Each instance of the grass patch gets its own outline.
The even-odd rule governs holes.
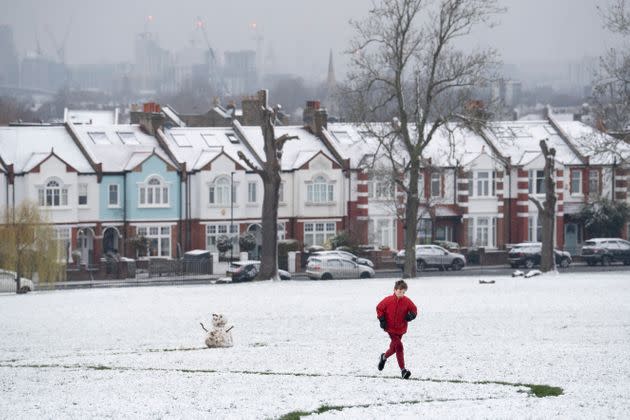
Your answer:
[[[531,391],[535,396],[539,398],[550,397],[555,397],[563,395],[563,389],[559,387],[555,387],[547,385],[542,385],[526,384],[525,386],[529,387]]]
[[[314,413],[314,412],[295,411],[286,414],[279,418],[279,420],[297,420],[301,419],[301,417],[310,415]]]

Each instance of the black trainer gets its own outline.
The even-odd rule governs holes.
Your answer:
[[[387,358],[386,360],[385,355],[384,353],[380,355],[378,366],[378,370],[381,371],[382,371],[385,365]]]
[[[410,375],[411,377],[411,373],[410,371],[406,369],[402,369],[401,371],[401,375],[403,379],[409,379]]]

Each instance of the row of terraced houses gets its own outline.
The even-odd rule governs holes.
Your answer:
[[[143,109],[132,113],[132,124],[118,124],[116,118],[70,112],[62,125],[14,125],[0,128],[0,208],[13,207],[25,200],[35,201],[46,215],[68,256],[80,254],[80,263],[91,264],[110,251],[133,258],[175,258],[188,249],[206,249],[215,252],[218,236],[251,232],[256,236],[260,253],[261,239],[262,181],[246,167],[237,155],[240,151],[252,162],[262,164],[264,157],[258,109],[267,102],[264,90],[245,101],[241,115],[218,106],[209,113],[213,118],[186,118],[170,108],[148,103]],[[599,196],[628,201],[628,166],[618,165],[613,155],[590,153],[593,136],[605,136],[581,122],[557,120],[551,111],[542,120],[495,122],[480,130],[452,127],[438,131],[425,152],[431,163],[420,175],[420,193],[431,205],[433,217],[425,216],[418,226],[418,241],[445,240],[457,242],[463,246],[502,249],[513,243],[539,240],[541,235],[536,206],[528,200],[530,194],[544,197],[543,161],[538,142],[545,138],[556,151],[556,191],[558,196],[556,244],[576,254],[585,238],[577,214],[587,201]],[[278,231],[279,239],[296,239],[302,246],[323,245],[341,231],[352,231],[361,243],[378,247],[403,248],[404,224],[396,215],[395,194],[387,177],[375,176],[370,168],[378,152],[377,141],[361,124],[329,123],[324,109],[314,100],[306,105],[303,126],[276,126],[276,134],[298,136],[284,145]],[[151,246],[140,256],[130,243],[137,236],[146,236]],[[619,230],[622,237],[629,237],[628,225]]]

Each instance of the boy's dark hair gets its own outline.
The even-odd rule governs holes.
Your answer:
[[[395,290],[399,289],[406,290],[408,289],[408,287],[407,283],[403,280],[397,280],[395,284]]]

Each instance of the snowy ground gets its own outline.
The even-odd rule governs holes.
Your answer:
[[[588,273],[526,279],[495,277],[496,284],[479,285],[476,278],[423,278],[410,281],[409,295],[422,311],[404,339],[408,366],[414,380],[402,381],[393,357],[382,372],[376,371],[377,358],[389,342],[378,326],[373,307],[392,289],[393,279],[314,282],[296,282],[62,291],[0,296],[0,418],[88,418],[92,417],[209,418],[277,418],[295,411],[312,413],[321,408],[321,418],[383,418],[391,416],[406,418],[550,418],[630,417],[630,278],[625,274]],[[200,320],[208,326],[211,312],[224,313],[234,327],[234,349],[204,349]],[[562,387],[562,396],[537,398],[521,383]]]

